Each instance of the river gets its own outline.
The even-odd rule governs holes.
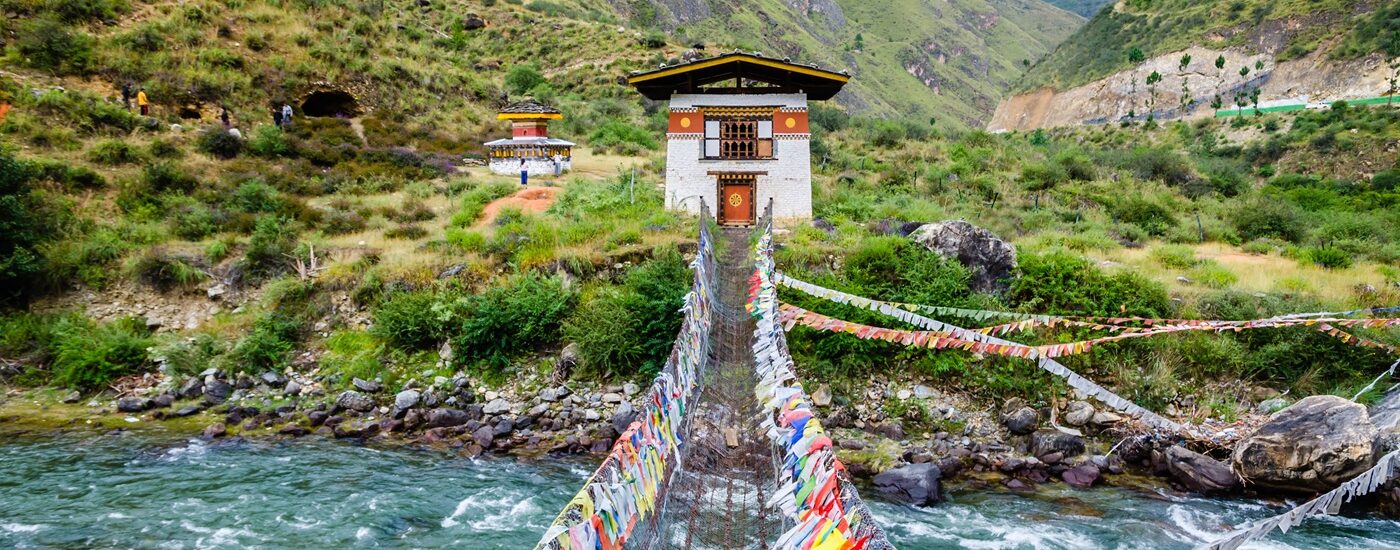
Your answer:
[[[377,547],[400,548],[529,548],[590,471],[587,462],[550,459],[532,462],[503,458],[465,459],[444,451],[395,447],[373,447],[313,438],[290,441],[231,441],[163,440],[130,434],[7,437],[0,444],[0,548],[310,548]],[[871,505],[893,540],[902,549],[971,548],[1188,548],[1223,531],[1227,525],[1275,514],[1279,510],[1256,502],[1217,500],[1113,488],[1074,490],[1055,484],[1030,497],[998,492],[953,493],[944,505],[924,510],[875,501]],[[1276,534],[1253,548],[1400,548],[1400,523],[1361,516],[1318,518],[1285,535]]]

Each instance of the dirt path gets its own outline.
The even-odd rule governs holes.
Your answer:
[[[489,225],[494,222],[502,208],[515,208],[525,213],[537,214],[545,211],[554,203],[559,187],[527,187],[509,196],[498,199],[486,205],[480,220],[476,225],[479,227]]]

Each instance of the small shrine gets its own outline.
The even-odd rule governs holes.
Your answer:
[[[550,175],[571,170],[571,157],[573,142],[548,137],[548,121],[562,119],[564,115],[559,110],[532,100],[525,100],[505,106],[497,115],[498,120],[507,120],[511,122],[511,137],[488,142],[484,144],[492,172],[505,175],[518,175],[522,169],[520,160],[524,159],[524,168],[532,175]]]

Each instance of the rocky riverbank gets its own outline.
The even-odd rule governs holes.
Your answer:
[[[999,485],[1013,491],[1032,491],[1050,482],[1085,488],[1104,484],[1138,487],[1157,477],[1179,491],[1219,496],[1304,495],[1324,491],[1364,470],[1400,441],[1400,399],[1394,396],[1371,409],[1334,396],[1313,396],[1286,407],[1282,400],[1265,400],[1256,411],[1231,424],[1207,421],[1197,431],[1210,436],[1182,438],[1152,432],[1136,422],[1084,400],[1037,407],[1015,398],[991,408],[966,396],[919,384],[877,379],[864,388],[842,393],[820,384],[811,394],[848,470],[892,498],[920,506],[940,502],[943,484]],[[119,384],[120,394],[88,398],[51,390],[9,390],[0,406],[0,430],[28,432],[82,428],[127,429],[150,426],[210,439],[229,437],[321,437],[425,445],[473,457],[487,452],[527,455],[603,453],[636,416],[646,388],[636,384],[555,383],[542,375],[524,375],[496,388],[465,374],[406,383],[400,391],[390,392],[377,380],[352,379],[349,390],[329,391],[317,379],[271,372],[255,377],[212,370],[180,380],[151,374]],[[1393,514],[1400,510],[1400,487],[1393,483],[1383,491],[1377,506]],[[705,437],[723,437],[723,430],[698,430]]]

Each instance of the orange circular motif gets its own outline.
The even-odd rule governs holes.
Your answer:
[[[739,206],[743,203],[743,199],[739,193],[734,193],[729,196],[728,201],[730,205],[735,207]]]
[[[680,117],[679,123],[682,128],[689,128],[691,125],[691,121],[689,117]]]
[[[794,117],[787,117],[784,123],[787,129],[793,129],[796,125],[796,121]]]

